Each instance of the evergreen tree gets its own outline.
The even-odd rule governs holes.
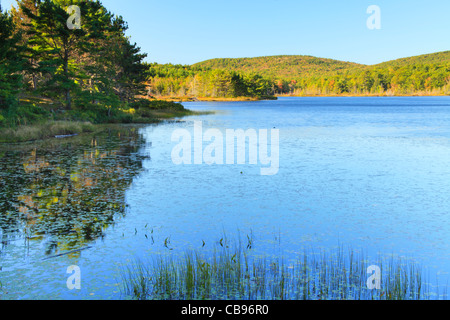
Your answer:
[[[23,66],[23,60],[21,57],[21,49],[18,44],[20,40],[20,34],[16,32],[12,17],[8,12],[3,12],[3,11],[0,5],[0,125],[4,120],[5,117],[1,114],[17,106],[18,100],[18,96],[21,85],[21,77],[19,74]]]
[[[37,71],[37,61],[33,57],[33,47],[27,45],[30,39],[30,35],[29,35],[31,19],[26,15],[22,9],[24,7],[31,11],[33,14],[37,14],[37,8],[40,2],[33,0],[17,0],[17,7],[12,6],[11,13],[14,23],[21,37],[20,44],[24,50],[25,63],[22,71],[22,75],[24,79],[26,86],[30,87],[35,91],[38,87],[38,83],[42,76]]]
[[[131,44],[127,38],[123,38],[120,45],[120,56],[118,63],[120,70],[118,77],[118,85],[117,87],[120,100],[124,102],[131,102],[135,100],[136,96],[143,95],[145,94],[145,83],[146,79],[145,72],[146,68],[143,61],[148,54],[140,54],[140,48],[135,44]]]
[[[31,21],[28,33],[30,37],[29,46],[33,48],[33,59],[38,61],[36,71],[41,73],[46,77],[40,92],[63,103],[66,109],[72,109],[73,95],[82,93],[81,83],[85,76],[82,69],[77,60],[88,52],[89,42],[99,34],[92,31],[92,27],[98,26],[89,19],[91,11],[96,9],[91,5],[95,2],[89,1],[59,1],[43,0],[38,2],[36,13],[25,6],[21,4],[20,8]],[[69,29],[67,23],[69,19],[69,14],[66,10],[67,6],[75,4],[80,7],[83,14],[81,29]]]

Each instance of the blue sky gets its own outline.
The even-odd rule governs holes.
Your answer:
[[[307,0],[166,0],[162,1],[144,0],[103,0],[102,3],[113,13],[122,15],[129,24],[128,35],[149,55],[148,62],[191,64],[212,58],[243,57],[288,54],[310,55],[368,64],[373,64],[398,58],[434,52],[450,50],[450,0]],[[378,5],[381,10],[381,30],[369,30],[365,24],[370,15],[366,12],[369,5]],[[1,0],[3,7],[8,8],[16,0]]]

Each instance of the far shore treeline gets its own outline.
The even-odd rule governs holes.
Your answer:
[[[181,104],[169,101],[194,100],[248,100],[271,99],[281,95],[314,96],[341,95],[450,95],[450,51],[397,60],[373,66],[305,56],[280,56],[233,59],[213,59],[189,66],[145,62],[147,56],[126,34],[128,26],[121,16],[110,12],[100,1],[86,0],[16,0],[17,4],[11,8],[0,8],[0,130],[15,128],[54,121],[89,123],[149,123],[161,118],[190,114]],[[81,28],[70,30],[67,24],[71,13],[66,10],[70,5],[77,5],[81,12]],[[65,128],[59,123],[58,128]]]
[[[395,60],[372,66],[308,56],[298,56],[292,55],[244,58],[214,59],[198,63],[191,66],[151,64],[149,69],[150,93],[156,96],[177,96],[230,97],[242,95],[267,96],[275,95],[316,96],[327,96],[346,95],[367,96],[374,95],[387,96],[410,95],[450,95],[450,51],[436,53]]]

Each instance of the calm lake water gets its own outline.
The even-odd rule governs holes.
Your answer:
[[[0,257],[0,299],[127,299],[120,288],[122,268],[137,259],[150,259],[158,255],[181,255],[186,249],[209,250],[226,234],[229,238],[252,236],[254,253],[295,258],[304,248],[331,249],[342,245],[366,252],[369,258],[381,255],[398,255],[418,262],[430,276],[430,283],[446,283],[450,278],[450,97],[403,97],[399,98],[282,98],[277,101],[218,103],[191,102],[183,104],[189,109],[216,113],[185,118],[179,121],[147,126],[126,126],[100,134],[36,143],[0,147],[0,235],[2,242]],[[218,129],[225,134],[226,129],[278,129],[280,133],[279,146],[279,171],[277,175],[263,177],[260,173],[261,165],[175,165],[170,157],[176,143],[171,140],[172,133],[179,128],[193,132],[194,120],[202,122],[203,130]],[[82,276],[82,290],[68,290],[66,269],[72,265],[80,266]]]

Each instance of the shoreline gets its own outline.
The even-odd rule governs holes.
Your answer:
[[[143,124],[153,124],[182,117],[200,114],[205,114],[202,112],[198,112],[187,109],[182,110],[152,110],[153,118],[134,120],[130,122],[116,122],[95,124],[87,121],[67,120],[49,120],[39,123],[18,126],[14,128],[12,127],[6,127],[0,128],[0,145],[38,141],[38,140],[57,139],[104,131],[110,125]],[[202,97],[198,98],[192,97],[158,97],[159,101],[174,102],[243,102],[252,101],[275,100],[279,98],[297,98],[306,97],[310,98],[343,97],[432,97],[450,97],[450,95],[442,94],[406,94],[402,95],[380,94],[369,94],[323,95],[278,95],[274,97],[259,98],[253,97],[219,98]]]
[[[141,125],[154,124],[187,116],[201,114],[201,112],[192,111],[187,109],[181,111],[175,110],[161,110],[153,111],[154,118],[149,118],[146,122],[139,118],[135,121],[129,122],[94,123],[86,121],[68,120],[48,120],[38,123],[26,125],[22,125],[15,127],[8,127],[0,128],[0,146],[4,146],[9,144],[13,144],[30,142],[54,139],[64,139],[85,134],[91,134],[101,132],[112,126],[121,125]]]
[[[443,97],[450,96],[450,94],[304,94],[302,95],[277,95],[278,98],[283,97]]]
[[[232,98],[210,97],[191,97],[189,96],[177,97],[157,96],[157,100],[172,102],[239,102],[252,101],[273,100],[277,100],[277,96],[259,97],[236,97]]]
[[[272,100],[276,100],[279,98],[284,98],[295,97],[299,98],[304,97],[315,97],[319,98],[332,97],[443,97],[450,96],[450,94],[302,94],[298,95],[294,94],[292,95],[288,95],[278,95],[271,97],[262,98],[248,97],[225,98],[199,97],[157,97],[158,101],[159,100],[170,102],[236,102],[257,101]]]

